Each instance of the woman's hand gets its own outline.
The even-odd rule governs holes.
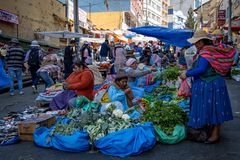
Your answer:
[[[184,71],[180,74],[180,78],[183,80],[187,78],[186,73],[186,71]]]
[[[63,84],[63,89],[68,90],[69,88],[69,84],[65,82]]]
[[[125,93],[126,94],[131,92],[131,88],[128,88],[124,91]]]
[[[158,70],[155,68],[151,68],[151,72],[156,72]]]

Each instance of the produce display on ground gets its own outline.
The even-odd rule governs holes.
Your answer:
[[[176,125],[185,125],[187,121],[187,114],[177,105],[176,104],[162,101],[156,101],[151,104],[151,107],[148,107],[144,113],[143,114],[142,121],[145,122],[153,122],[154,125],[162,129],[166,134],[171,135]]]
[[[152,92],[145,92],[144,98],[137,99],[134,103],[135,105],[124,112],[113,104],[106,105],[104,110],[101,110],[102,105],[98,102],[90,101],[85,97],[79,96],[76,101],[76,108],[71,108],[66,112],[60,112],[61,114],[56,117],[56,123],[50,128],[41,127],[36,129],[33,136],[35,144],[42,147],[60,149],[58,150],[73,152],[81,152],[96,148],[103,153],[109,155],[122,157],[139,154],[152,148],[155,144],[157,139],[160,143],[173,144],[178,143],[186,138],[186,130],[185,126],[187,121],[187,113],[189,109],[188,97],[179,97],[178,94],[179,83],[178,77],[181,71],[176,67],[170,67],[162,71],[161,71],[159,75],[155,75],[154,79],[157,85],[144,86],[146,90],[150,87],[152,87]],[[45,94],[51,95],[52,92],[61,91],[62,84],[58,84],[46,90]],[[118,146],[112,146],[112,141],[118,142]],[[127,138],[122,138],[121,135],[128,135],[132,135]],[[122,148],[129,148],[125,151],[122,151]],[[140,143],[139,139],[143,140]]]

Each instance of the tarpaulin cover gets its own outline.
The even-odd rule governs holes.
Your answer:
[[[151,37],[154,37],[166,43],[179,47],[191,46],[191,44],[186,40],[193,36],[193,30],[177,29],[171,29],[163,27],[157,26],[144,26],[142,27],[138,27],[129,29],[129,30],[138,34],[140,34]]]
[[[137,155],[154,147],[156,140],[153,125],[152,123],[146,123],[142,125],[136,125],[136,127],[122,130],[112,133],[98,140],[94,143],[96,147],[97,148],[103,153],[107,155],[115,156],[124,157],[132,155]]]
[[[14,144],[19,142],[20,141],[20,137],[18,136],[14,136],[14,137],[8,140],[1,143],[0,146],[2,146]]]
[[[0,59],[0,88],[3,88],[9,86],[10,83],[9,78],[4,69],[4,63],[2,59]]]
[[[161,81],[158,81],[154,83],[154,84],[146,86],[144,86],[144,90],[149,93],[153,92],[155,88],[156,89],[161,83]]]
[[[50,138],[50,132],[51,132],[53,128],[47,129],[49,128],[43,127],[37,128],[33,135],[35,144],[42,147],[48,148],[52,147],[59,150],[70,152],[79,152],[88,151],[90,147],[89,140],[89,136],[87,132],[75,131],[72,135],[68,136],[65,136],[57,134],[53,134],[52,138],[51,136]]]
[[[70,152],[79,152],[88,151],[90,147],[89,140],[89,136],[87,132],[76,131],[73,135],[69,136],[65,136],[56,134],[53,135],[52,140],[53,147],[60,150]]]
[[[34,133],[33,135],[34,141],[36,145],[41,147],[48,148],[52,147],[52,141],[50,139],[50,133],[52,129],[51,129],[44,127],[39,127],[41,128],[37,128]]]
[[[179,125],[175,126],[174,130],[172,134],[173,135],[168,135],[164,133],[161,129],[161,128],[154,126],[156,133],[157,140],[165,144],[174,144],[178,143],[184,139],[185,139],[187,135],[185,126],[183,125]]]

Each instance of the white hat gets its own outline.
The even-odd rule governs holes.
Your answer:
[[[34,40],[32,41],[30,46],[33,47],[39,47],[38,41]]]
[[[188,42],[193,44],[203,39],[205,39],[212,40],[212,39],[208,37],[206,32],[203,30],[199,30],[195,32],[192,38],[191,38],[187,40]]]
[[[132,58],[129,58],[126,63],[126,64],[129,68],[135,61],[136,63],[136,59]]]

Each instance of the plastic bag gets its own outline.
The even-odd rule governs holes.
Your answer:
[[[194,60],[194,58],[193,58],[196,54],[197,50],[195,46],[193,46],[191,47],[186,50],[185,51],[185,55],[184,56],[187,64],[187,68],[189,69],[192,68]]]
[[[50,135],[51,129],[44,127],[39,127],[41,128],[37,128],[34,133],[33,135],[34,141],[37,146],[48,148],[52,147],[52,141],[50,139]]]
[[[186,98],[191,96],[191,90],[189,85],[187,81],[187,79],[186,79],[184,80],[183,80],[178,91],[178,96],[181,96]]]
[[[124,157],[132,155],[137,155],[143,152],[151,149],[155,146],[156,140],[152,123],[146,123],[142,125],[137,125],[136,127],[122,130],[110,134],[94,142],[95,146],[103,153],[107,155],[115,156]]]
[[[172,134],[173,135],[168,135],[164,133],[161,129],[161,128],[154,126],[156,133],[157,141],[159,141],[165,144],[174,144],[178,143],[187,137],[185,136],[187,135],[185,126],[181,125],[177,125],[177,127],[176,125]]]
[[[85,96],[78,96],[76,99],[76,104],[77,108],[81,108],[85,105],[90,102]]]
[[[14,136],[14,137],[6,141],[2,141],[0,145],[1,146],[9,145],[17,143],[20,141],[20,137],[18,136]]]
[[[52,140],[52,144],[54,148],[64,151],[73,152],[79,152],[88,151],[90,146],[89,141],[89,136],[87,132],[83,132],[77,131],[76,132],[72,134],[74,135],[66,136],[55,134],[53,135]]]

